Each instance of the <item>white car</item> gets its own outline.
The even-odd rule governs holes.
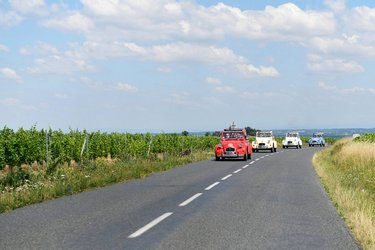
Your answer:
[[[258,152],[261,150],[269,150],[272,152],[276,152],[277,150],[277,141],[276,141],[272,131],[258,131],[256,134],[255,142],[254,140],[252,143],[253,150],[254,152]]]
[[[300,137],[298,132],[287,132],[285,138],[282,142],[283,148],[287,148],[291,147],[302,148],[302,141]]]

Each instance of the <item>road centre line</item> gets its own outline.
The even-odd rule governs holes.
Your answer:
[[[134,238],[138,237],[150,229],[155,226],[162,221],[174,213],[170,212],[167,212],[169,213],[165,213],[152,221],[132,234],[127,237],[130,238]]]
[[[147,231],[158,224],[162,221],[169,217],[169,216],[173,214],[172,212],[167,212],[169,213],[165,213],[152,221],[138,230],[132,234],[127,237],[130,238],[135,238],[140,236]],[[197,198],[203,194],[201,193],[197,193],[188,199],[178,205],[178,206],[182,207],[187,205]],[[270,155],[266,155],[256,159],[248,164],[242,167],[243,169],[246,168],[250,165],[251,165],[263,158],[268,156]],[[221,183],[220,182],[216,182],[205,188],[206,191],[210,190],[214,187]],[[225,180],[231,177],[232,175],[233,174],[229,174],[221,179],[221,180]],[[239,169],[233,172],[234,174],[238,173],[243,170]],[[276,153],[282,153],[283,151],[279,152]]]
[[[161,222],[173,214],[172,212],[167,212],[169,213],[165,213],[152,221],[135,232],[128,236],[128,238],[135,238],[140,236]],[[187,205],[203,194],[201,193],[197,193],[188,199],[178,205],[178,206],[182,207]],[[244,169],[253,164],[257,161],[266,157],[271,156],[267,154],[267,155],[263,156],[252,161],[248,164],[242,167]],[[210,190],[219,184],[220,184],[220,182],[216,182],[205,188],[206,191]],[[229,174],[221,179],[221,180],[225,180],[231,177],[232,175],[233,174]],[[243,170],[241,169],[237,169],[237,170],[232,173],[234,174],[238,173]],[[275,153],[278,154],[283,152],[285,151],[280,151]]]
[[[232,174],[230,174],[226,176],[221,179],[221,180],[225,180],[232,176]]]
[[[241,171],[243,170],[241,169],[239,169],[237,170],[232,173],[236,174]]]
[[[204,189],[207,191],[211,189],[220,183],[221,182],[216,182],[207,187]]]
[[[178,205],[178,206],[182,207],[180,206],[185,206],[187,205],[191,202],[197,198],[202,195],[202,193],[198,193],[194,195],[188,199]]]

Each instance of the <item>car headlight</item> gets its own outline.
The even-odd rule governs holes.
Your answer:
[[[241,142],[239,145],[239,148],[243,148],[241,147],[243,146]]]

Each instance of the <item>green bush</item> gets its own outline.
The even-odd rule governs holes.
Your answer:
[[[26,183],[26,180],[30,180],[31,178],[31,173],[26,171],[23,171],[22,169],[13,172],[9,172],[5,177],[0,178],[0,187],[10,186],[11,187],[17,187],[22,185]]]

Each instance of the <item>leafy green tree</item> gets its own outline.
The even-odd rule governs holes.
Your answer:
[[[251,136],[255,136],[256,134],[256,132],[260,131],[260,130],[253,128],[249,127],[245,127],[245,128],[247,135]]]
[[[212,134],[212,136],[217,137],[219,137],[221,133],[220,131],[214,131]]]
[[[181,134],[184,136],[188,136],[189,134],[189,132],[185,130],[185,132],[184,130]]]

